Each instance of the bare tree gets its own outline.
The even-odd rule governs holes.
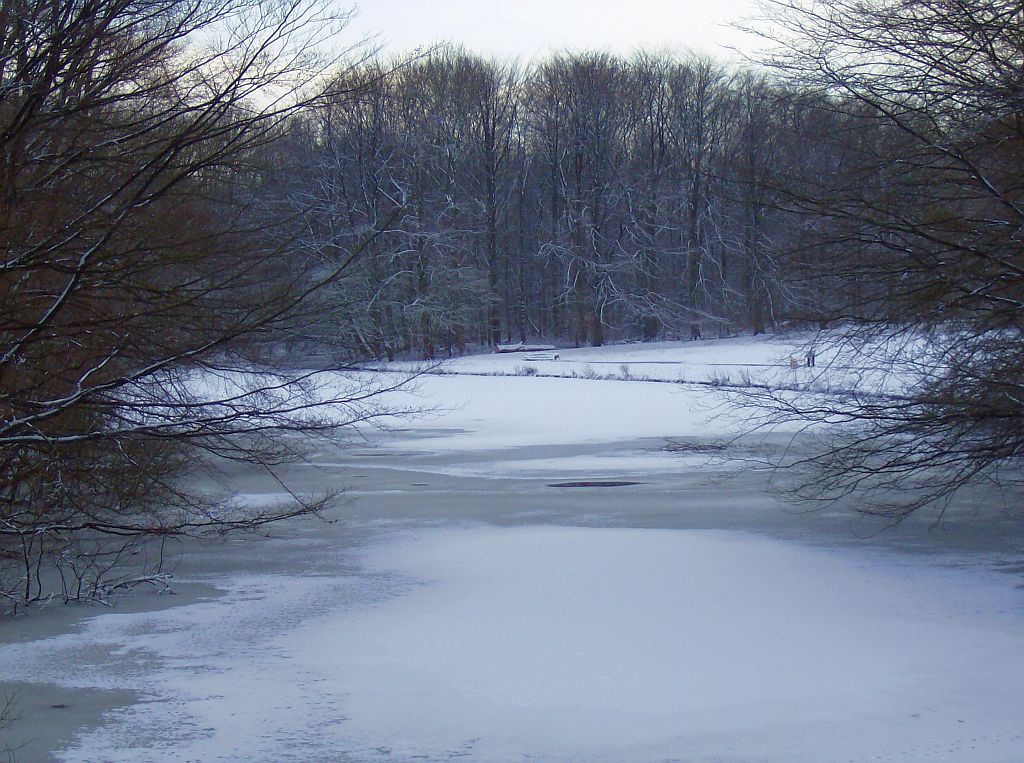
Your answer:
[[[822,468],[810,492],[827,498],[873,487],[900,488],[899,494],[885,493],[867,509],[899,518],[932,501],[944,502],[965,486],[988,479],[1003,487],[1020,485],[1019,469],[1024,447],[1024,262],[1019,241],[1024,221],[1022,34],[1024,15],[1019,3],[1002,1],[888,0],[881,2],[779,0],[766,3],[770,35],[781,47],[771,63],[830,108],[834,129],[819,145],[828,146],[833,161],[818,163],[818,178],[799,177],[783,189],[813,235],[813,244],[829,261],[819,275],[835,295],[818,315],[822,321],[846,321],[855,338],[846,347],[857,365],[895,372],[892,383],[829,399],[774,397],[774,410],[778,416],[841,425],[830,448],[808,461]]]
[[[0,546],[0,591],[13,604],[47,597],[55,569],[64,597],[103,595],[110,571],[145,539],[255,527],[321,508],[312,498],[271,510],[208,501],[188,491],[180,476],[208,455],[273,465],[293,454],[294,442],[278,434],[328,431],[377,416],[374,381],[272,369],[257,363],[273,345],[303,329],[316,313],[319,292],[341,279],[364,244],[354,243],[330,261],[293,245],[285,220],[263,201],[262,191],[275,173],[270,147],[291,117],[320,92],[319,76],[338,60],[324,45],[347,20],[316,0],[14,0],[0,8]]]
[[[711,242],[713,185],[722,163],[730,115],[728,82],[724,71],[708,59],[696,59],[678,66],[672,75],[673,110],[670,123],[670,133],[673,145],[680,160],[681,208],[684,212],[686,257],[680,262],[680,300],[687,308],[691,323],[695,326],[715,317],[712,300],[717,296],[720,304],[723,269],[715,256]]]
[[[514,179],[509,170],[514,144],[514,136],[518,126],[518,72],[513,68],[463,57],[464,85],[470,113],[468,174],[474,185],[482,208],[484,239],[484,260],[486,264],[488,288],[491,292],[491,304],[488,315],[488,340],[493,345],[499,344],[501,336],[501,303],[505,303],[507,315],[509,299],[509,289],[500,294],[498,277],[509,270],[508,233],[498,229],[511,200]]]

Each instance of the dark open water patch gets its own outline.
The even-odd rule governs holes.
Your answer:
[[[554,483],[549,484],[548,487],[568,488],[601,487],[601,488],[620,487],[644,484],[644,483],[632,481],[594,481],[577,481]]]

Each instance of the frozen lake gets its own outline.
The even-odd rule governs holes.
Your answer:
[[[48,610],[5,624],[1,678],[18,692],[21,719],[3,737],[20,760],[103,761],[817,761],[1019,761],[1024,753],[1024,594],[1019,566],[1020,531],[981,502],[961,507],[937,528],[927,516],[888,531],[841,510],[803,515],[780,506],[765,490],[765,475],[748,458],[790,442],[784,434],[722,445],[738,424],[717,417],[705,391],[644,382],[453,376],[425,379],[420,394],[451,409],[447,417],[415,421],[367,448],[325,448],[285,475],[304,490],[349,486],[335,525],[301,521],[278,529],[273,536],[191,547],[179,567],[177,597],[136,596],[113,610]],[[229,481],[241,500],[270,501],[278,488],[267,478],[239,472]],[[620,487],[552,488],[570,481],[637,483]]]

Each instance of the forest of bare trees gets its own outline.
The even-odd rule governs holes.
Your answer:
[[[762,74],[735,70],[705,58],[642,54],[626,60],[602,53],[566,54],[547,59],[525,70],[474,56],[456,48],[443,48],[401,66],[372,63],[345,73],[340,98],[328,98],[296,120],[284,154],[292,172],[278,191],[297,208],[313,210],[317,241],[340,252],[367,230],[382,230],[362,263],[359,290],[338,296],[350,306],[344,324],[325,322],[324,338],[345,331],[343,344],[380,358],[409,353],[423,357],[464,351],[467,344],[486,345],[540,338],[565,343],[597,345],[609,340],[727,335],[740,330],[764,331],[784,321],[807,320],[815,297],[789,276],[808,266],[808,253],[792,244],[800,235],[800,220],[779,205],[770,180],[810,161],[807,146],[809,129],[829,131],[834,116],[818,102],[787,90]]]

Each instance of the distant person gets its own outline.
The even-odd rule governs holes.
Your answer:
[[[806,363],[807,367],[815,367],[816,356],[814,350],[807,351],[806,359]]]

